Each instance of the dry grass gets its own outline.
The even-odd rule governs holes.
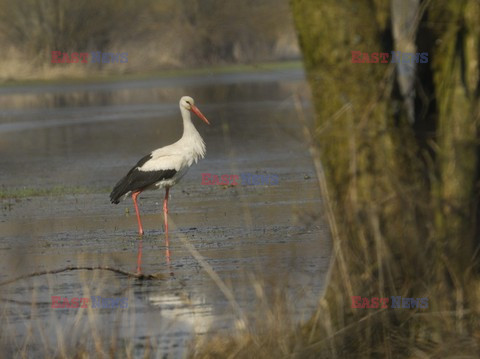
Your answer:
[[[55,358],[105,358],[170,357],[176,348],[164,348],[157,339],[157,334],[139,339],[136,330],[143,325],[142,318],[137,318],[138,304],[134,294],[138,290],[139,280],[152,277],[154,281],[166,279],[160,275],[143,274],[140,279],[137,274],[105,266],[92,267],[80,265],[77,267],[33,273],[0,283],[0,287],[5,288],[14,285],[17,293],[26,292],[25,299],[20,301],[8,299],[13,293],[4,291],[0,298],[0,320],[3,329],[0,333],[0,347],[5,356],[16,358],[42,357]],[[177,239],[183,243],[206,273],[210,276],[229,301],[231,315],[235,319],[231,333],[241,333],[240,341],[226,337],[217,337],[212,339],[210,335],[202,335],[190,343],[190,351],[199,353],[207,346],[213,350],[207,355],[220,358],[234,350],[238,355],[255,351],[257,355],[269,356],[276,353],[283,356],[290,352],[291,332],[295,325],[293,311],[296,305],[288,299],[288,290],[279,283],[273,294],[264,292],[267,285],[260,275],[256,276],[250,273],[251,284],[255,291],[255,310],[247,316],[237,302],[230,287],[222,281],[199,252],[195,249],[181,233],[177,233]],[[78,291],[82,297],[101,296],[110,296],[105,294],[114,290],[117,296],[128,297],[129,307],[125,309],[118,309],[112,315],[101,314],[101,310],[92,308],[45,310],[50,307],[50,297],[58,294],[61,287],[57,275],[64,271],[78,270],[78,277],[73,281],[82,285]],[[168,338],[169,325],[158,323],[166,328],[164,334]],[[267,342],[258,341],[258,338],[268,338]],[[77,261],[82,263],[82,257],[78,256]],[[207,320],[201,316],[198,320]],[[188,306],[188,298],[184,304]],[[170,225],[175,225],[171,219]],[[108,272],[115,272],[116,276]]]
[[[370,183],[356,171],[351,172],[347,193],[331,192],[325,170],[321,166],[319,149],[315,144],[318,137],[332,136],[352,145],[364,140],[365,130],[346,132],[329,125],[331,121],[313,136],[305,124],[301,101],[292,97],[296,105],[299,119],[304,125],[304,133],[309,144],[332,233],[334,252],[329,273],[329,285],[323,297],[319,299],[317,311],[306,323],[295,323],[290,309],[296,304],[289,302],[283,288],[279,287],[273,304],[263,291],[264,285],[261,277],[252,277],[251,282],[256,291],[257,315],[246,318],[232,293],[198,252],[184,238],[180,238],[203,268],[211,276],[230,303],[232,311],[240,321],[232,334],[203,335],[191,344],[189,357],[196,358],[344,358],[379,357],[446,358],[450,357],[475,358],[479,350],[480,285],[471,263],[467,257],[464,266],[460,266],[442,253],[438,254],[442,234],[434,231],[435,216],[432,209],[436,202],[422,191],[427,184],[412,179],[416,174],[411,172],[405,177],[399,162],[388,163],[373,174],[367,173],[374,186],[390,188],[388,195],[376,197],[375,201],[365,201],[363,185]],[[57,326],[55,345],[49,342],[47,332],[34,321],[27,330],[44,338],[44,347],[39,350],[53,357],[69,358],[108,357],[154,357],[165,354],[150,337],[145,338],[140,354],[134,350],[133,341],[123,340],[114,327],[112,337],[106,337],[98,330],[99,319],[90,308],[83,313],[79,312],[70,326],[59,325],[57,318],[49,318]],[[429,309],[351,309],[351,294],[366,297],[428,297]],[[1,347],[17,353],[19,357],[29,357],[33,334],[20,344],[6,322],[6,330],[0,334]],[[352,117],[352,106],[343,107],[332,117],[337,125],[343,121],[348,124]],[[369,136],[367,142],[382,143],[390,131],[381,131]],[[347,152],[349,172],[359,164],[351,163],[360,159],[352,152]],[[98,277],[87,279],[83,278],[83,292],[87,294]],[[409,148],[400,157],[406,160],[417,156]],[[2,322],[8,319],[8,314],[2,309]],[[135,319],[133,310],[130,325],[134,328]],[[36,311],[35,305],[31,304],[32,316]],[[36,303],[34,291],[31,302]],[[66,337],[65,332],[74,333]]]
[[[332,232],[334,250],[327,289],[311,319],[303,324],[294,324],[288,310],[289,304],[280,291],[275,305],[268,305],[262,290],[262,278],[252,279],[252,285],[256,287],[259,312],[258,321],[244,323],[233,335],[223,334],[200,338],[192,344],[190,358],[271,358],[284,357],[307,358],[360,358],[364,357],[393,358],[477,358],[480,351],[480,287],[475,239],[476,221],[473,202],[478,201],[476,188],[464,193],[474,199],[455,198],[459,182],[454,174],[465,175],[449,153],[462,153],[461,148],[472,149],[472,144],[453,136],[465,130],[460,122],[449,122],[449,113],[462,112],[466,106],[460,106],[455,100],[464,93],[441,87],[447,82],[454,89],[458,82],[458,68],[453,65],[438,75],[441,86],[436,99],[439,103],[437,135],[428,145],[417,143],[415,131],[400,114],[395,122],[391,113],[393,85],[392,70],[349,70],[343,63],[322,71],[314,68],[316,57],[306,59],[311,67],[310,74],[319,121],[316,132],[305,131],[315,165]],[[351,295],[366,297],[399,297],[428,298],[429,307],[425,309],[351,309]],[[98,355],[132,356],[132,344],[96,337],[91,338]],[[244,317],[229,290],[207,267],[239,316]],[[76,351],[66,353],[65,344],[60,344],[56,356],[88,356],[77,343]],[[378,46],[376,29],[372,24],[363,38],[371,39],[370,47]],[[330,20],[336,25],[340,17],[324,13],[324,26],[331,29]],[[467,118],[478,127],[478,101]],[[158,349],[146,343],[145,357],[154,356]],[[17,346],[23,355],[27,354],[28,343],[21,343]],[[328,94],[322,94],[319,78],[328,86]],[[354,14],[363,23],[368,14]],[[348,32],[349,27],[341,25],[338,30]],[[340,41],[331,41],[335,49]],[[323,31],[324,36],[332,36],[331,32]],[[201,264],[202,258],[192,251]],[[346,81],[338,81],[346,73]],[[334,51],[324,51],[328,57]],[[299,120],[303,118],[299,107]]]
[[[314,138],[305,127],[305,132],[311,149],[330,224],[334,249],[327,291],[321,299],[316,314],[306,323],[285,328],[279,321],[267,322],[258,329],[242,332],[230,337],[216,336],[191,353],[192,358],[263,358],[280,357],[311,358],[410,357],[418,358],[477,357],[480,349],[480,282],[474,268],[473,257],[463,257],[463,263],[456,262],[457,256],[449,256],[439,244],[446,240],[456,241],[459,246],[462,242],[461,238],[445,238],[445,233],[435,232],[435,207],[438,199],[429,195],[428,182],[421,180],[421,166],[417,163],[405,174],[406,163],[416,163],[417,150],[415,146],[402,146],[403,152],[397,152],[398,158],[405,162],[392,161],[363,173],[359,171],[361,157],[356,151],[360,147],[374,157],[375,146],[369,144],[385,144],[386,138],[405,135],[400,128],[368,133],[361,126],[354,128],[351,122],[353,116],[351,106],[339,110]],[[346,172],[340,175],[349,185],[341,184],[342,192],[328,193],[327,179],[320,162],[321,155],[315,141],[325,140],[328,136],[348,145],[351,151],[345,151],[343,159],[336,158],[335,163],[347,163]],[[430,301],[427,309],[371,309],[351,309],[351,295],[371,298],[397,296],[418,298],[425,297]],[[365,108],[375,108],[380,98],[374,98]],[[301,109],[298,105],[299,119],[303,117]],[[376,155],[382,160],[386,153]],[[345,122],[350,131],[344,131]],[[436,178],[432,171],[428,176]]]

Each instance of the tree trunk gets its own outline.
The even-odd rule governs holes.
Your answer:
[[[333,238],[335,251],[331,277],[318,315],[304,328],[310,332],[306,351],[322,352],[326,355],[374,355],[391,357],[399,351],[415,355],[415,350],[440,353],[457,345],[458,337],[473,334],[480,309],[477,270],[478,233],[477,222],[479,150],[478,146],[480,83],[480,3],[475,0],[447,1],[423,1],[419,7],[419,25],[415,43],[418,52],[428,52],[428,63],[417,63],[414,122],[402,96],[394,63],[352,63],[352,51],[388,53],[394,49],[394,37],[391,24],[391,8],[388,2],[377,0],[361,2],[353,0],[292,0],[291,4],[316,113],[316,136],[339,231],[339,238]],[[352,296],[389,298],[388,309],[352,308]],[[407,298],[428,298],[428,308],[391,309],[392,295]],[[473,343],[456,349],[466,353],[475,348]],[[432,315],[439,310],[445,315]]]

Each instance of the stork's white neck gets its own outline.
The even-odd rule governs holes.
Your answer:
[[[191,119],[191,112],[183,107],[181,105],[180,107],[183,120],[183,125],[184,127],[182,139],[184,137],[188,137],[193,135],[197,135],[200,136],[198,132],[194,126]]]
[[[197,162],[198,158],[204,158],[206,151],[205,143],[193,124],[191,118],[191,112],[180,105],[180,108],[183,120],[183,134],[180,140],[183,144],[191,150],[191,154],[194,158],[195,162]]]

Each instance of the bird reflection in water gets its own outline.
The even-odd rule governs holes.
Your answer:
[[[139,239],[137,242],[137,267],[136,272],[139,276],[142,272],[141,268],[142,258],[142,245],[143,247],[142,239]]]
[[[137,263],[136,274],[138,275],[142,274],[142,256],[143,244],[143,240],[140,238],[137,242]],[[167,239],[165,250],[165,254],[166,262],[169,272],[170,276],[174,276],[173,269],[171,263],[171,256],[170,252],[169,243]]]

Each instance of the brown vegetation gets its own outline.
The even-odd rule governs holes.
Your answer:
[[[316,110],[317,126],[314,137],[324,169],[319,171],[321,182],[324,175],[330,192],[331,222],[334,251],[330,282],[316,314],[310,321],[282,337],[271,336],[268,329],[259,334],[216,341],[196,353],[194,357],[216,358],[274,357],[326,358],[345,357],[415,357],[444,358],[454,356],[477,357],[479,350],[480,291],[478,254],[480,234],[478,228],[478,148],[480,88],[480,30],[478,22],[480,6],[477,0],[424,2],[419,10],[420,24],[415,43],[429,52],[430,62],[417,70],[415,124],[411,124],[399,93],[394,64],[351,64],[350,50],[379,51],[393,49],[390,6],[385,2],[292,0],[292,6]],[[398,296],[429,299],[429,309],[353,309],[351,296],[374,297]]]
[[[17,79],[48,78],[62,76],[84,77],[99,71],[110,73],[145,72],[163,68],[256,62],[298,58],[298,50],[287,0],[240,1],[198,0],[168,0],[162,1],[144,0],[136,1],[122,0],[118,1],[70,0],[51,1],[33,0],[22,1],[0,0],[0,46],[4,49],[0,67],[0,79]],[[118,64],[51,64],[51,51],[60,51],[69,53],[97,51],[119,53],[128,52],[128,63]]]
[[[350,50],[370,52],[393,49],[390,5],[383,1],[292,0],[292,7],[316,111],[316,129],[308,135],[329,217],[334,248],[329,285],[314,317],[297,328],[283,318],[284,303],[264,310],[264,321],[256,328],[235,337],[217,336],[192,350],[192,358],[245,358],[298,357],[302,358],[415,357],[443,358],[457,356],[478,357],[480,336],[480,291],[478,254],[480,233],[478,218],[480,87],[480,5],[477,0],[423,1],[419,14],[421,23],[414,42],[429,52],[429,63],[419,67],[416,88],[415,123],[411,123],[399,91],[394,64],[351,64]],[[192,60],[181,57],[191,53],[195,63],[240,60],[253,56],[246,44],[254,43],[258,31],[234,21],[243,6],[230,8],[232,18],[214,11],[227,10],[230,6],[211,8],[192,0],[183,7],[150,4],[144,19],[164,13],[155,19],[175,19],[172,26],[183,30],[183,42],[170,32],[160,40],[171,44],[169,55],[162,60],[164,64],[185,64]],[[429,307],[412,309],[353,309],[351,296],[428,298]],[[156,35],[169,28],[166,23],[144,20]],[[269,14],[265,2],[258,5],[259,13]],[[214,31],[223,25],[230,30],[218,34]],[[112,32],[109,45],[118,41]],[[245,8],[259,4],[247,0]],[[143,33],[148,44],[153,39]]]

